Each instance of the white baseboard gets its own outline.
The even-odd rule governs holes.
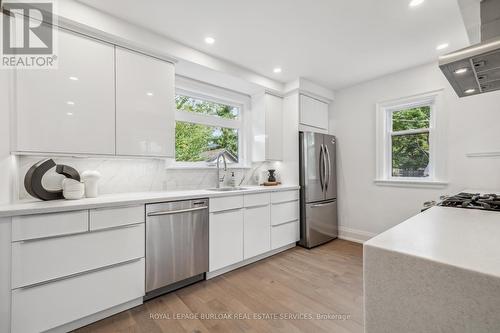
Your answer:
[[[288,245],[279,248],[248,259],[238,263],[222,268],[218,270],[206,273],[206,278],[207,280],[223,274],[236,269],[247,265],[263,259],[284,251],[292,248],[296,246],[296,242]]]
[[[361,230],[344,227],[339,227],[339,234],[338,238],[358,243],[364,243],[364,242],[377,235],[374,233],[368,232]]]

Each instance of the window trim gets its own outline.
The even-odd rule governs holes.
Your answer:
[[[378,185],[383,185],[413,187],[431,186],[436,187],[444,186],[448,183],[444,179],[444,167],[446,156],[442,146],[445,127],[442,123],[443,122],[442,107],[442,89],[425,93],[382,102],[376,104],[376,179],[373,181]],[[394,133],[392,130],[392,115],[394,112],[422,106],[430,106],[431,110],[431,115],[429,121],[429,127],[425,129],[398,131],[398,134],[406,134],[429,133],[429,177],[396,177],[392,176],[392,138]]]
[[[191,112],[175,110],[175,122],[180,121],[199,124],[208,126],[230,128],[238,130],[238,153],[239,163],[228,164],[228,168],[248,168],[248,153],[250,150],[248,146],[249,143],[247,139],[248,128],[247,114],[250,109],[250,97],[245,95],[206,83],[189,79],[185,77],[176,77],[176,87],[175,94],[187,96],[196,99],[238,107],[240,112],[236,119],[230,119],[209,115],[199,114]],[[176,161],[175,157],[168,160],[166,167],[168,169],[212,169],[216,167],[215,164],[210,164],[204,161],[194,162]]]

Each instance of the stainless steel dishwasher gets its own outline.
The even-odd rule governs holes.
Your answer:
[[[197,200],[178,201],[146,205],[146,294],[145,299],[149,299],[204,279],[209,267],[208,261],[209,229],[208,199],[195,199]]]

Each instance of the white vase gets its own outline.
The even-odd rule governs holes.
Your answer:
[[[98,196],[98,182],[101,177],[101,174],[97,171],[92,171],[88,170],[90,171],[84,171],[82,174],[82,179],[85,185],[85,196],[88,198],[94,198]]]

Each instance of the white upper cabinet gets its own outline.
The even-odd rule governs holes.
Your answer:
[[[12,150],[23,152],[102,154],[115,154],[115,141],[114,46],[96,40],[62,30],[55,30],[58,46],[56,53],[58,57],[58,67],[53,69],[32,69],[18,70],[16,74],[16,130]]]
[[[253,115],[253,160],[257,162],[260,161],[269,161],[271,160],[278,161],[283,159],[283,98],[267,93],[253,96],[253,107],[252,111]]]
[[[138,53],[116,47],[116,155],[143,156],[174,157],[175,133],[175,108],[174,65],[170,63]]]
[[[329,104],[314,98],[304,95],[300,95],[300,124],[305,126],[314,127],[310,130],[318,129],[322,132],[328,131],[329,115]]]

